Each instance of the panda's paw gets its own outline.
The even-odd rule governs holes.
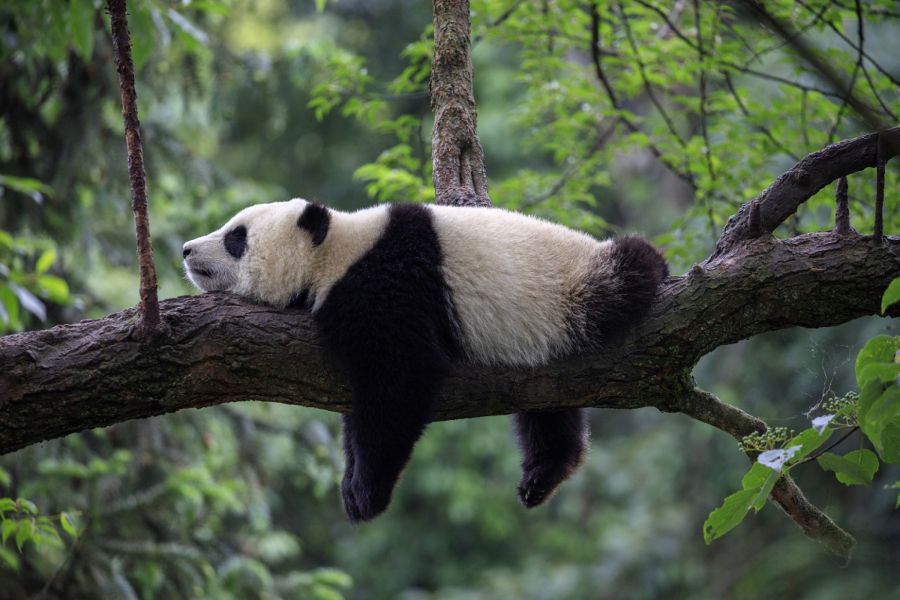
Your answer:
[[[542,505],[554,495],[563,478],[559,477],[558,474],[548,473],[546,468],[540,467],[527,471],[523,477],[518,487],[518,497],[521,503],[527,508],[533,508]]]
[[[349,477],[345,474],[341,484],[343,502],[345,511],[351,523],[356,524],[362,521],[370,521],[386,511],[390,504],[392,487],[388,487],[365,484],[356,477]]]

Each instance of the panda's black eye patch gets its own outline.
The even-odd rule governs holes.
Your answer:
[[[232,256],[237,259],[241,258],[247,247],[247,230],[245,226],[242,225],[235,228],[226,234],[224,241],[226,251]]]

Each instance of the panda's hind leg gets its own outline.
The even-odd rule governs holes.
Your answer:
[[[525,507],[532,508],[541,505],[552,497],[561,483],[572,475],[583,461],[588,447],[589,429],[586,409],[564,409],[550,412],[521,412],[513,415],[513,423],[517,439],[522,455],[523,476],[518,488],[519,499]]]

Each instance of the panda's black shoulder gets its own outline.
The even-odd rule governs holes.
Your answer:
[[[427,274],[426,280],[443,279],[441,272],[443,257],[431,210],[426,205],[413,203],[400,203],[387,205],[388,219],[383,232],[372,247],[350,268],[343,278],[360,283],[364,280],[370,285],[374,280],[391,280],[396,284],[398,279],[406,280]]]
[[[390,359],[389,354],[403,353],[407,362],[416,363],[437,352],[443,357],[440,362],[460,356],[459,334],[451,295],[443,274],[442,264],[443,258],[431,211],[424,204],[393,204],[388,207],[388,220],[383,233],[368,251],[359,258],[334,285],[319,309],[314,314],[314,319],[327,347],[342,359],[347,370],[353,373],[364,365],[381,364]],[[427,361],[419,367],[425,372],[435,372],[444,368]]]

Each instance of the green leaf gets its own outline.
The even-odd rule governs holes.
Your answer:
[[[756,462],[742,480],[742,487],[746,490],[752,490],[757,492],[752,501],[752,505],[757,513],[763,507],[771,491],[775,484],[781,476],[781,471],[777,471],[759,462]]]
[[[895,381],[900,373],[900,364],[894,363],[887,364],[883,363],[870,363],[863,368],[860,373],[860,380],[867,382],[875,380],[885,383]]]
[[[14,571],[18,571],[20,566],[20,560],[18,556],[11,550],[3,546],[0,546],[0,557],[7,566]]]
[[[878,380],[871,380],[862,386],[857,403],[857,420],[861,423],[865,422],[869,411],[871,408],[884,392],[885,384]]]
[[[5,326],[11,327],[19,324],[19,304],[13,291],[7,286],[0,283],[0,303],[5,308],[0,313],[6,313],[2,319]]]
[[[769,472],[768,477],[755,496],[752,501],[752,505],[756,512],[762,509],[768,497],[782,473],[767,467],[766,468]]]
[[[879,464],[876,455],[867,449],[852,452],[843,457],[832,453],[825,453],[817,459],[823,469],[835,472],[838,480],[847,485],[861,485],[870,486],[875,472],[877,472]]]
[[[43,275],[38,278],[37,282],[48,299],[56,303],[61,304],[69,303],[69,289],[67,283],[62,279],[58,277],[50,275]]]
[[[744,477],[742,481],[742,486],[744,490],[757,489],[763,486],[772,471],[773,470],[758,462],[755,462],[748,473]]]
[[[19,551],[21,552],[23,545],[28,541],[32,539],[34,534],[33,528],[33,524],[29,519],[18,523],[17,531],[15,539],[15,542]]]
[[[882,315],[888,307],[900,301],[900,278],[896,278],[890,283],[883,295],[881,309]]]
[[[349,588],[352,586],[353,580],[350,575],[334,568],[322,568],[313,572],[313,576],[318,581],[333,586],[345,588]]]
[[[884,448],[883,439],[883,432],[889,423],[900,419],[900,388],[896,385],[890,385],[867,406],[867,410],[861,413],[859,420],[860,427],[876,448],[880,451]],[[859,406],[863,406],[861,397]]]
[[[18,505],[10,498],[0,498],[0,514],[8,512],[18,512]]]
[[[18,498],[17,503],[21,512],[28,514],[34,515],[38,514],[38,510],[34,502],[24,498]]]
[[[858,384],[862,389],[866,381],[861,376],[865,367],[871,364],[892,364],[895,356],[900,345],[900,338],[884,335],[879,335],[868,342],[860,352],[857,358],[855,369]]]
[[[900,423],[896,420],[889,423],[884,429],[882,433],[882,439],[883,447],[880,451],[881,458],[884,462],[892,464],[900,464]]]
[[[56,258],[57,254],[56,249],[50,249],[45,251],[44,251],[38,260],[35,269],[36,273],[40,275],[46,273],[52,265]]]
[[[720,537],[736,526],[743,520],[757,496],[761,488],[755,488],[738,492],[727,497],[722,506],[712,512],[704,524],[704,538],[707,546],[716,538]]]
[[[2,542],[5,544],[7,540],[11,533],[17,529],[18,524],[17,520],[9,519],[4,521],[0,525],[0,534],[2,534]]]
[[[94,21],[96,17],[96,10],[94,6],[93,0],[69,0],[69,19],[73,41],[78,52],[85,62],[89,63],[93,51],[94,41]]]
[[[42,321],[46,321],[46,310],[45,305],[28,290],[10,281],[7,284],[23,307]]]
[[[70,535],[77,538],[77,532],[75,528],[72,524],[67,513],[64,512],[60,514],[60,522],[63,529]]]
[[[810,454],[824,443],[831,435],[833,430],[826,427],[821,435],[813,428],[808,429],[802,432],[791,441],[791,445],[801,445],[800,451],[791,459],[790,463],[792,464],[797,462]]]
[[[50,195],[54,192],[51,187],[36,179],[30,178],[18,177],[7,175],[0,175],[0,188],[9,188],[32,198],[36,203],[41,204],[43,201],[43,195]],[[13,238],[9,237],[9,245],[11,248]]]

